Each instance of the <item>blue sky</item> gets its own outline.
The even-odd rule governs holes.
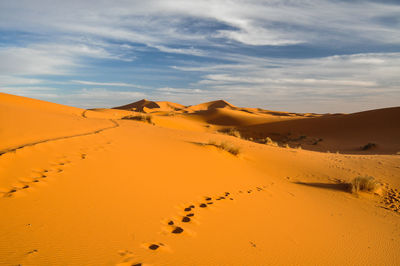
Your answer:
[[[0,91],[84,108],[117,106],[145,98],[153,100],[167,100],[189,105],[217,99],[224,99],[236,105],[241,106],[300,112],[351,112],[400,105],[400,1],[378,1],[272,0],[266,1],[216,0],[202,1],[174,0],[152,1],[118,0],[114,1],[98,0],[2,0],[0,4]]]

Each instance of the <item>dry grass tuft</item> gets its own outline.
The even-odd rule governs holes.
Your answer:
[[[273,141],[270,137],[266,137],[264,140],[264,142],[266,145],[277,146],[278,146],[278,143]]]
[[[284,146],[286,148],[291,148],[289,144],[287,143],[285,143]]]
[[[240,153],[240,148],[235,146],[234,145],[227,142],[222,142],[218,143],[212,140],[210,140],[207,145],[211,145],[226,151],[236,156]]]
[[[138,121],[145,122],[152,124],[154,124],[153,119],[152,121],[152,117],[153,116],[144,114],[140,114],[138,115],[131,115],[123,117],[122,119],[130,120],[134,120]]]
[[[350,184],[351,190],[354,193],[358,193],[359,191],[370,192],[374,192],[379,188],[379,184],[375,179],[374,177],[370,176],[361,176],[354,178]]]
[[[232,128],[227,128],[229,129],[224,129],[219,131],[225,134],[239,138],[241,138],[241,136],[240,132],[236,129]]]
[[[369,150],[376,147],[377,145],[374,143],[369,143],[367,144],[360,148],[365,151],[368,150]]]

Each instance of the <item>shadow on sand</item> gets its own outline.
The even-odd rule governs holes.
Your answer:
[[[296,184],[313,187],[327,189],[345,192],[351,193],[351,184],[347,183],[317,183],[313,182],[309,183],[303,182],[293,182]]]

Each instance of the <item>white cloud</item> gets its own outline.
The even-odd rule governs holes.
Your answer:
[[[177,93],[190,94],[194,94],[205,93],[205,91],[200,89],[194,89],[182,88],[178,88],[162,87],[164,88],[159,88],[155,91],[166,93],[169,93],[173,94]]]
[[[221,37],[251,45],[284,45],[296,43],[328,43],[334,40],[346,43],[365,41],[400,44],[400,30],[398,25],[379,22],[381,17],[400,17],[400,5],[368,1],[346,1],[310,0],[301,2],[293,1],[246,1],[242,0],[216,1],[154,0],[142,1],[129,1],[119,0],[110,2],[89,0],[83,1],[56,1],[40,0],[36,1],[22,0],[20,1],[4,1],[0,2],[1,28],[46,33],[54,33],[95,36],[110,39],[147,44],[151,47],[158,47],[172,53],[187,51],[184,49],[162,48],[184,43],[192,47],[198,44],[211,44],[214,37]],[[186,24],[188,19],[210,21],[231,26],[227,28],[189,29]]]
[[[142,86],[133,84],[118,82],[101,82],[87,81],[75,80],[71,80],[72,83],[80,84],[84,85],[101,86],[121,87],[132,87],[143,88]]]
[[[131,61],[133,58],[126,58],[122,55],[112,54],[106,50],[100,47],[96,47],[77,43],[73,44],[47,43],[38,43],[36,44],[32,44],[27,47],[19,47],[13,46],[0,48],[0,72],[4,75],[65,75],[72,74],[76,69],[78,67],[82,66],[82,58],[88,58],[111,59],[126,61]]]
[[[0,48],[0,72],[5,75],[42,75],[65,74],[70,72],[71,67],[76,66],[76,63],[70,58],[58,55],[59,54],[50,54],[43,50],[33,48],[15,47],[7,47],[5,48]]]
[[[28,97],[45,100],[50,100],[54,101],[55,99],[59,98],[59,90],[55,88],[47,87],[43,87],[31,86],[27,87],[21,86],[16,87],[12,86],[0,86],[0,92],[8,93],[10,94]]]
[[[78,90],[66,95],[59,97],[59,102],[73,106],[76,106],[86,108],[113,107],[131,102],[133,102],[146,97],[148,95],[142,92],[134,91],[119,91],[102,88],[89,88],[91,89],[83,88],[85,89]]]
[[[198,56],[203,56],[207,53],[204,51],[202,51],[198,49],[196,49],[192,47],[187,49],[183,48],[172,48],[160,45],[152,45],[152,47],[157,49],[162,52],[180,54],[186,54]]]
[[[241,57],[237,59],[247,67],[234,69],[229,65],[204,65],[188,67],[176,67],[182,71],[201,71],[209,74],[204,75],[202,79],[191,85],[201,88],[207,88],[216,92],[216,97],[227,99],[231,98],[234,103],[245,106],[254,105],[266,108],[275,108],[284,110],[312,112],[338,110],[342,109],[349,112],[367,108],[367,103],[376,108],[393,105],[397,105],[400,100],[400,76],[398,75],[400,67],[400,53],[372,53],[368,54],[359,54],[308,59],[284,59]]]
[[[39,79],[31,78],[27,78],[15,76],[5,75],[0,75],[0,86],[4,86],[9,85],[7,86],[14,85],[32,85],[39,84],[43,82],[43,80]]]

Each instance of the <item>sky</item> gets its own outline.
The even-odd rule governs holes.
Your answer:
[[[297,112],[314,112],[318,113],[353,112],[400,105],[400,1],[280,0],[249,1],[237,0],[159,0],[138,1],[134,0],[1,0],[0,5],[0,91],[83,108],[112,107],[144,99],[173,101],[187,106],[221,98],[238,106]]]

